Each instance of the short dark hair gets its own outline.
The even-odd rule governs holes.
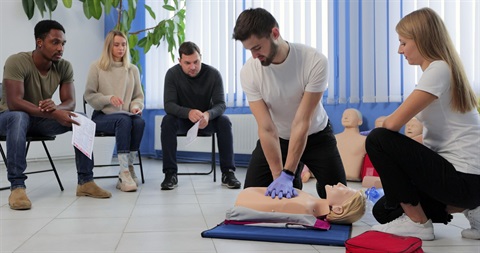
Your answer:
[[[179,53],[179,57],[182,58],[182,55],[191,55],[195,53],[195,50],[200,56],[201,54],[199,47],[194,43],[189,41],[186,42],[183,42],[180,46],[178,51]]]
[[[233,39],[243,41],[248,39],[253,35],[259,38],[264,38],[269,36],[271,32],[274,27],[278,27],[278,23],[271,13],[266,10],[262,8],[252,8],[243,11],[237,19],[233,34]]]
[[[63,26],[58,22],[54,20],[43,20],[39,22],[35,25],[34,32],[35,39],[45,39],[46,35],[53,29],[57,30],[61,30],[65,34],[65,30]]]

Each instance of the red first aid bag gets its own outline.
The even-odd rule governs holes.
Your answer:
[[[361,173],[360,177],[362,181],[365,176],[379,176],[372,163],[368,155],[369,154],[366,154],[362,165]]]
[[[422,245],[422,241],[420,238],[407,236],[400,236],[388,233],[377,231],[370,230],[363,233],[359,235],[349,239],[345,241],[346,253],[415,253],[423,253]]]

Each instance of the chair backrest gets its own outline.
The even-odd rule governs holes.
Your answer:
[[[83,99],[83,111],[87,117],[91,117],[91,116],[93,112],[93,108],[89,106],[89,109],[87,113],[87,106],[88,104],[86,100],[85,99],[84,97]]]

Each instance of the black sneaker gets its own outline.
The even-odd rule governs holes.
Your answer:
[[[239,182],[235,176],[233,171],[228,171],[230,172],[222,173],[222,185],[227,187],[231,189],[238,189],[241,187],[241,183]]]
[[[177,173],[171,172],[165,174],[165,178],[163,182],[161,184],[161,190],[171,190],[175,188],[177,186],[178,182]]]

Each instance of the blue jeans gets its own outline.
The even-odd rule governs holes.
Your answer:
[[[92,119],[96,124],[96,131],[104,132],[110,134],[114,134],[115,136],[117,148],[117,153],[128,153],[131,151],[138,151],[143,135],[145,126],[145,122],[143,118],[139,115],[129,115],[121,113],[109,114],[105,114],[100,111],[94,111],[92,115]]]
[[[161,125],[161,138],[163,158],[163,173],[172,172],[177,172],[178,170],[176,155],[177,149],[177,135],[182,134],[186,134],[189,129],[194,125],[189,119],[182,119],[172,115],[168,114],[163,117]],[[235,171],[233,147],[233,138],[232,125],[230,120],[227,115],[222,115],[210,121],[205,129],[199,129],[199,134],[208,134],[217,133],[217,143],[219,151],[220,165],[222,173],[228,172],[230,170]]]
[[[0,135],[6,135],[7,157],[7,166],[8,180],[10,181],[12,190],[16,188],[25,188],[25,181],[27,177],[24,173],[27,167],[26,160],[26,136],[55,136],[72,130],[73,129],[62,125],[54,119],[35,117],[31,116],[25,112],[19,111],[5,111],[0,113]],[[83,184],[93,180],[93,160],[90,159],[74,147],[78,180],[78,184]]]

